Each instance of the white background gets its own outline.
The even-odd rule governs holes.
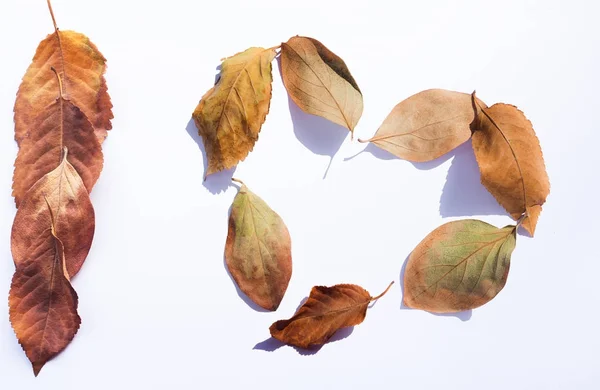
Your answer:
[[[462,389],[600,389],[599,281],[600,267],[598,194],[600,81],[598,3],[591,1],[281,1],[193,1],[53,0],[59,27],[86,33],[108,59],[107,81],[114,106],[114,127],[103,147],[106,165],[92,196],[96,214],[96,236],[87,262],[73,283],[79,295],[82,326],[74,341],[35,378],[9,324],[7,309],[0,310],[0,389],[339,389],[343,388]],[[480,183],[470,142],[432,163],[414,164],[350,140],[347,130],[303,113],[289,101],[275,65],[271,109],[254,150],[234,173],[283,217],[292,235],[294,271],[281,307],[274,313],[256,311],[240,297],[223,264],[229,205],[237,191],[230,183],[231,171],[215,175],[203,183],[204,157],[190,116],[203,93],[212,86],[219,59],[253,46],[269,47],[298,34],[317,38],[345,60],[363,92],[366,106],[355,135],[368,139],[396,103],[423,89],[440,88],[477,93],[486,103],[505,102],[519,106],[532,121],[540,140],[552,186],[534,238],[519,235],[506,288],[487,306],[451,317],[401,309],[400,271],[408,254],[427,233],[446,221],[471,216],[502,226],[512,222]],[[15,210],[11,193],[12,167],[17,150],[13,137],[12,109],[17,88],[40,40],[53,30],[44,0],[0,1],[0,238],[0,295],[7,294],[14,269],[8,243]],[[393,279],[397,283],[367,314],[366,321],[309,356],[270,340],[268,327],[276,320],[290,317],[313,285],[355,283],[378,295]]]

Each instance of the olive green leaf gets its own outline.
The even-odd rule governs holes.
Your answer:
[[[404,304],[409,307],[439,313],[454,312],[476,308],[490,301],[501,291],[506,282],[510,265],[510,259],[516,243],[516,226],[510,225],[502,229],[478,220],[468,219],[446,223],[433,231],[413,250],[409,257],[404,276]]]
[[[268,206],[262,199],[252,192],[240,180],[232,179],[242,185],[232,204],[225,250],[225,261],[230,273],[241,290],[254,302],[265,309],[273,311],[277,309],[284,295],[290,280],[292,271],[291,240],[287,227],[279,215]]]

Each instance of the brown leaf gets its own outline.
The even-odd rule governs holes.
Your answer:
[[[301,109],[307,113],[320,116],[347,128],[352,132],[360,119],[363,109],[363,102],[362,93],[343,60],[327,48],[320,42],[312,38],[296,36],[281,45],[281,67],[284,84],[291,98]]]
[[[61,164],[55,169],[41,178],[27,193],[16,214],[12,229],[11,244],[12,255],[17,268],[30,260],[30,254],[34,249],[40,236],[44,234],[52,224],[48,208],[49,206],[54,216],[55,233],[62,243],[66,260],[66,268],[69,276],[73,277],[77,274],[88,254],[92,243],[95,227],[95,214],[88,194],[82,181],[73,167],[68,161],[65,154]]]
[[[208,163],[206,171],[206,176],[216,172],[234,167],[247,156],[254,146],[261,128],[269,111],[272,89],[272,67],[271,62],[276,55],[275,49],[251,48],[250,49],[223,60],[219,81],[203,97],[193,113],[193,118],[205,145]]]
[[[290,280],[292,271],[291,240],[287,227],[279,215],[268,206],[262,199],[252,192],[242,183],[241,187],[232,204],[225,250],[225,260],[230,273],[241,290],[254,302],[265,309],[273,311],[277,309],[284,295]]]
[[[63,82],[62,89],[62,94],[84,113],[93,125],[97,137],[100,143],[106,138],[107,132],[112,126],[110,121],[113,117],[112,106],[107,90],[104,74],[106,70],[106,60],[93,43],[85,35],[72,31],[58,31],[55,24],[55,32],[47,36],[39,45],[32,62],[24,76],[18,92],[14,108],[15,132],[15,139],[19,144],[33,133],[37,131],[36,122],[37,113],[42,111],[56,100],[56,91],[60,90],[57,80],[50,68],[54,67],[58,72]]]
[[[74,166],[88,191],[91,191],[101,172],[103,165],[103,156],[100,144],[94,134],[94,129],[83,113],[70,101],[61,96],[38,114],[31,122],[34,129],[28,136],[22,140],[15,164],[15,169],[13,179],[13,195],[18,208],[26,192],[43,176],[57,167],[62,162],[63,151],[65,147],[69,150],[69,162]]]
[[[333,335],[339,329],[360,324],[364,320],[369,303],[385,295],[393,283],[393,281],[383,293],[375,297],[371,297],[369,293],[360,286],[349,284],[342,284],[331,287],[317,286],[312,288],[307,301],[301,306],[293,317],[287,320],[281,320],[272,324],[270,328],[271,336],[285,343],[302,348],[308,348],[312,346],[326,343]]]
[[[406,306],[438,313],[456,312],[476,308],[490,301],[501,291],[505,284],[508,276],[511,255],[516,243],[516,226],[507,226],[501,229],[481,221],[469,219],[446,223],[433,231],[414,249],[409,258],[404,272],[404,302]]]
[[[468,140],[471,136],[470,124],[474,121],[475,114],[470,94],[438,89],[430,89],[418,93],[399,103],[386,118],[374,136],[368,140],[359,140],[359,142],[370,142],[400,158],[415,162],[431,161],[449,152]]]
[[[473,148],[480,170],[482,183],[516,221],[526,212],[527,216],[522,222],[523,227],[533,236],[539,215],[549,193],[550,185],[544,162],[540,145],[531,123],[520,110],[511,105],[499,103],[488,108],[477,103],[478,115],[473,127]]]
[[[65,349],[74,337],[80,326],[81,320],[77,312],[78,298],[65,273],[65,266],[63,246],[60,240],[55,236],[51,225],[47,225],[46,229],[41,231],[25,255],[25,260],[17,264],[17,268],[13,277],[9,295],[9,315],[12,326],[21,345],[32,364],[36,377],[44,364]],[[52,219],[47,207],[45,220]]]

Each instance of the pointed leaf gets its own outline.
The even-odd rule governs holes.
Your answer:
[[[65,156],[61,164],[55,169],[41,178],[27,193],[16,214],[12,229],[11,244],[12,255],[17,268],[30,260],[30,253],[35,249],[39,237],[45,233],[52,224],[51,217],[47,207],[51,209],[54,220],[55,233],[62,243],[66,260],[66,268],[69,276],[73,277],[77,274],[89,252],[93,239],[95,227],[95,214],[88,194],[78,174]]]
[[[100,144],[94,134],[94,129],[83,113],[72,102],[61,97],[56,98],[56,91],[54,101],[47,107],[43,109],[31,123],[35,130],[22,140],[16,161],[13,179],[13,193],[18,208],[26,192],[42,177],[58,167],[61,162],[64,148],[67,147],[69,151],[68,160],[75,168],[82,179],[88,191],[91,191],[101,172],[103,165],[103,156]]]
[[[477,103],[478,114],[477,120],[474,124],[473,141],[473,148],[480,170],[482,183],[515,220],[519,219],[523,213],[527,213],[527,217],[522,221],[522,225],[533,237],[539,215],[551,188],[539,142],[531,123],[519,109],[511,105],[499,103],[488,108]]]
[[[291,319],[277,321],[271,325],[270,332],[273,337],[287,344],[293,345],[301,348],[305,348],[326,343],[339,329],[360,324],[364,320],[369,303],[382,297],[389,289],[393,283],[378,297],[371,297],[369,293],[360,286],[349,284],[342,284],[331,287],[318,286],[313,287],[307,300],[297,311]]]
[[[412,96],[395,106],[372,138],[363,142],[370,142],[400,158],[415,162],[431,161],[449,152],[468,140],[471,136],[470,124],[474,121],[475,113],[470,95],[463,93],[439,89],[433,89],[420,92]]]
[[[506,282],[510,265],[510,258],[516,242],[516,226],[507,226],[501,229],[481,221],[469,219],[447,223],[432,231],[412,252],[407,263],[404,276],[404,302],[406,306],[438,313],[455,312],[476,308],[490,301],[501,291]]]
[[[24,76],[18,92],[14,108],[15,132],[15,138],[19,144],[37,130],[35,123],[37,114],[55,101],[59,88],[57,80],[50,68],[54,67],[58,72],[63,82],[63,95],[82,111],[93,125],[97,138],[101,142],[106,138],[107,132],[112,126],[110,121],[113,117],[112,106],[107,90],[104,74],[106,70],[106,60],[93,43],[85,35],[72,31],[56,31],[48,36],[39,44],[32,62]]]
[[[290,280],[292,271],[291,246],[291,239],[287,228],[280,216],[274,211],[259,197],[251,191],[243,184],[233,202],[229,222],[229,227],[225,250],[225,260],[230,273],[241,290],[255,303],[268,310],[276,310],[284,295]]]
[[[193,114],[193,118],[205,145],[208,163],[206,175],[234,167],[240,161],[244,160],[248,154],[253,148],[261,128],[269,111],[272,88],[272,67],[271,62],[276,54],[275,49],[251,48],[224,60],[222,66],[219,80],[202,98]]]
[[[24,261],[18,264],[12,280],[9,296],[9,315],[12,326],[21,345],[32,364],[36,377],[44,364],[65,349],[74,337],[80,327],[81,319],[77,313],[78,299],[77,295],[64,272],[64,256],[62,243],[53,233],[50,224],[35,239]],[[47,208],[45,213],[50,214]]]
[[[327,48],[320,42],[312,38],[296,36],[281,45],[281,67],[284,84],[292,100],[306,113],[322,117],[347,128],[352,132],[360,119],[363,109],[363,100],[362,93],[343,60]]]

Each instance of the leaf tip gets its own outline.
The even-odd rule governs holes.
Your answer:
[[[39,374],[45,363],[41,362],[32,362],[32,366],[35,378],[36,377],[39,375]]]

